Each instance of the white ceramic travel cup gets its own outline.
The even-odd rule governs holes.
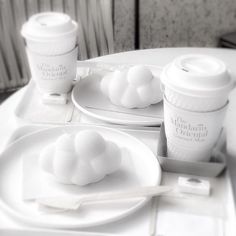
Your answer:
[[[26,49],[32,76],[38,88],[44,93],[68,93],[72,87],[73,80],[76,76],[77,46],[76,48],[77,40],[77,24],[66,14],[54,12],[44,12],[31,16],[27,22],[22,27],[21,33],[26,41]]]
[[[167,142],[167,153],[170,157],[183,160],[196,161],[209,161],[212,150],[219,136],[221,130],[228,103],[228,96],[234,85],[233,81],[228,72],[224,63],[218,59],[210,56],[198,55],[184,55],[177,58],[165,67],[161,75],[161,81],[164,92],[164,119]]]

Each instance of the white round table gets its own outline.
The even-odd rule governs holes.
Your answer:
[[[236,81],[236,68],[235,64],[236,58],[236,51],[231,49],[205,48],[162,48],[158,49],[151,49],[127,52],[114,54],[101,57],[93,59],[93,61],[100,61],[110,63],[127,63],[138,64],[142,63],[149,64],[155,64],[162,67],[168,63],[176,57],[183,54],[192,53],[198,53],[210,55],[215,56],[221,59],[225,62],[233,77]],[[11,133],[17,126],[12,118],[12,114],[17,102],[20,100],[21,95],[23,91],[20,90],[5,101],[0,107],[0,128],[1,132],[0,137],[0,143],[4,143],[5,137]],[[234,145],[234,140],[236,140],[236,129],[235,132],[233,128],[234,121],[236,117],[236,92],[232,91],[230,98],[230,103],[225,122],[225,126],[227,130],[227,147],[228,153],[232,155],[236,154],[236,145]]]
[[[203,48],[163,48],[159,49],[153,49],[133,51],[105,56],[93,59],[95,61],[100,61],[110,63],[123,63],[138,64],[142,63],[147,64],[155,64],[159,66],[164,66],[177,56],[188,53],[200,53],[215,56],[223,60],[228,67],[233,77],[236,81],[236,51],[229,49]],[[228,165],[234,187],[236,188],[236,144],[235,146],[236,136],[235,122],[236,118],[236,93],[234,90],[230,96],[230,103],[225,122],[225,126],[227,134],[227,141]],[[15,129],[19,127],[19,124],[14,120],[13,112],[25,89],[21,89],[6,100],[0,107],[0,149],[2,149],[7,139]],[[143,232],[146,232],[148,225],[145,221],[148,215],[147,209],[142,209],[139,213],[128,218],[134,218],[136,226],[132,226],[136,229],[130,229],[131,226],[124,220],[120,222],[114,227],[114,224],[97,228],[100,230],[106,232],[112,232],[131,235],[143,235]],[[24,227],[18,225],[7,218],[6,219],[2,213],[0,215],[0,228],[4,227],[15,228]]]

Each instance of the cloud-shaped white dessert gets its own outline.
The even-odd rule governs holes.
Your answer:
[[[158,77],[154,77],[149,69],[144,66],[138,65],[130,68],[130,69],[122,71],[116,71],[104,77],[101,81],[100,86],[102,93],[108,97],[113,104],[124,107],[129,108],[143,108],[156,103],[160,102],[162,99],[162,93],[160,89],[160,81]]]
[[[74,184],[82,186],[91,183],[96,182],[104,178],[107,174],[111,174],[119,168],[121,163],[121,150],[114,142],[107,141],[97,132],[89,130],[84,130],[75,135],[65,134],[61,135],[56,141],[43,149],[40,154],[39,163],[43,170],[54,175],[59,182],[66,184]]]

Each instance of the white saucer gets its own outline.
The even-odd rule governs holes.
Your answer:
[[[75,106],[82,112],[87,115],[100,120],[107,122],[119,124],[130,125],[134,125],[153,126],[160,125],[163,120],[163,106],[162,102],[152,105],[146,108],[140,109],[129,109],[113,105],[102,93],[99,87],[100,82],[101,78],[97,75],[90,75],[77,83],[74,88],[72,92],[72,100]]]
[[[84,187],[72,186],[67,188],[68,193],[74,194],[104,191],[119,190],[127,188],[142,186],[152,186],[160,184],[161,176],[161,170],[156,157],[149,148],[137,139],[125,133],[109,128],[80,125],[82,126],[73,126],[57,127],[44,130],[27,135],[6,148],[0,158],[0,207],[19,220],[29,224],[43,227],[60,228],[81,228],[104,224],[110,222],[120,219],[132,213],[144,205],[150,199],[146,198],[129,200],[91,205],[83,205],[78,212],[66,212],[58,214],[43,214],[39,212],[35,202],[24,202],[22,199],[22,158],[26,156],[38,155],[44,146],[54,141],[60,135],[65,132],[72,133],[85,129],[93,129],[102,134],[105,139],[113,141],[122,148],[129,149],[129,155],[123,156],[121,168],[117,172],[106,177],[102,181]]]

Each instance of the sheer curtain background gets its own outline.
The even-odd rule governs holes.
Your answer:
[[[79,52],[78,59],[82,60],[112,53],[114,52],[113,37],[112,0],[0,0],[0,91],[4,91],[12,89],[16,89],[26,84],[30,80],[30,75],[24,47],[24,41],[20,33],[21,25],[32,15],[39,12],[51,11],[62,12],[70,15],[74,20],[78,22],[78,40]]]
[[[27,83],[30,77],[23,45],[25,45],[19,32],[22,25],[32,14],[45,11],[55,11],[64,12],[70,15],[80,26],[78,33],[79,54],[77,58],[82,60],[111,53],[139,49],[166,47],[184,47],[188,46],[201,47],[217,47],[220,36],[227,33],[236,32],[236,0],[117,0],[0,0],[0,92],[9,89],[20,87]]]

